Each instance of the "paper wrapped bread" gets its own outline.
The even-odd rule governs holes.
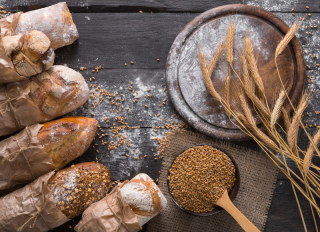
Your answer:
[[[111,178],[109,171],[105,166],[94,162],[81,163],[57,172],[53,171],[46,174],[40,177],[31,183],[22,188],[0,198],[0,232],[7,232],[17,231],[26,232],[43,232],[48,231],[63,224],[75,216],[80,215],[84,209],[94,202],[99,200],[105,196],[110,188]]]
[[[74,229],[78,232],[103,232],[107,231],[130,232],[136,232],[140,230],[144,224],[163,210],[167,206],[167,201],[159,188],[149,176],[143,173],[141,173],[129,181],[125,181],[114,188],[111,193],[100,201],[93,204],[83,213],[82,218],[78,224]],[[122,223],[119,222],[121,218]]]
[[[167,203],[166,199],[159,188],[151,178],[146,174],[140,173],[127,183],[122,186],[120,192],[123,199],[130,206],[132,210],[137,216],[140,226],[141,226],[148,222],[152,218],[157,215],[160,211],[166,207]]]
[[[53,49],[50,46],[50,40],[46,35],[39,31],[31,31],[22,35],[8,36],[3,38],[3,45],[5,49],[7,57],[11,59],[14,68],[17,73],[17,77],[11,76],[0,75],[0,81],[3,83],[8,83],[25,79],[28,77],[38,74],[49,69],[53,64],[55,56]]]
[[[18,184],[22,184],[30,182],[42,175],[56,169],[60,169],[73,160],[81,156],[89,147],[94,137],[98,124],[97,120],[83,117],[68,117],[42,124],[36,124],[26,128],[16,135],[10,137],[0,142],[0,191],[11,188]]]
[[[66,2],[62,2],[57,4],[47,7],[21,14],[18,21],[16,26],[14,32],[17,35],[23,34],[30,31],[35,30],[43,32],[51,41],[51,46],[54,50],[61,47],[68,45],[74,42],[79,36],[78,32],[68,8]]]
[[[67,67],[56,65],[58,66],[53,66],[48,70],[30,78],[29,80],[11,83],[6,85],[0,86],[0,136],[11,134],[28,126],[38,123],[48,121],[65,114],[77,108],[85,103],[89,96],[89,88],[81,74]]]

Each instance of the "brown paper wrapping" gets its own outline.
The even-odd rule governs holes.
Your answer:
[[[15,35],[15,31],[19,18],[22,13],[23,12],[18,12],[0,20],[1,34],[2,37],[11,36]]]
[[[29,96],[30,88],[30,83],[27,79],[26,81],[12,83],[5,85],[0,86],[0,136],[11,134],[28,126],[41,122],[48,120],[43,115],[37,105],[32,102]]]
[[[24,232],[44,232],[59,226],[70,220],[69,218],[56,208],[52,194],[52,192],[47,188],[47,183],[51,176],[53,176],[55,172],[53,171],[40,177],[31,183],[20,189],[0,198],[0,232],[7,232],[19,231]]]
[[[74,229],[78,232],[104,232],[108,231],[117,232],[136,232],[142,229],[139,224],[136,214],[131,210],[130,206],[123,201],[121,197],[120,190],[121,186],[127,182],[122,182],[124,183],[118,185],[105,197],[101,200],[93,204],[86,209],[82,216],[82,218],[78,224]]]
[[[27,77],[21,76],[16,72],[10,57],[8,57],[4,46],[3,47],[3,42],[2,38],[7,36],[11,36],[14,35],[14,31],[18,22],[21,12],[19,12],[0,20],[1,35],[0,38],[0,84],[3,83],[9,83],[17,81],[29,79]]]
[[[51,157],[48,153],[44,151],[42,146],[39,146],[39,142],[37,138],[37,135],[40,129],[44,125],[36,124],[26,128],[18,134],[4,140],[0,142],[0,191],[11,188],[18,184],[28,183],[41,176],[55,169],[55,167],[52,161]]]

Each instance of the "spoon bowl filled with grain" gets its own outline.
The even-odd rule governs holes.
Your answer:
[[[226,152],[214,146],[205,144],[199,144],[191,147],[183,151],[174,159],[168,172],[167,183],[169,193],[174,203],[182,210],[192,215],[201,216],[209,216],[217,213],[223,210],[223,209],[215,204],[222,196],[226,190],[232,202],[235,198],[240,187],[240,177],[239,170],[233,158]]]

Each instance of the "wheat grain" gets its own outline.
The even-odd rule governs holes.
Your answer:
[[[203,75],[203,77],[205,84],[211,95],[219,101],[223,100],[222,99],[218,93],[216,91],[214,87],[210,77],[208,73],[207,65],[205,56],[203,52],[201,50],[200,52],[201,68]]]
[[[280,93],[278,98],[275,103],[274,108],[271,114],[270,123],[270,127],[273,128],[274,128],[275,124],[278,119],[281,112],[281,109],[283,105],[286,95],[285,94],[285,90],[282,90]]]
[[[288,44],[292,39],[294,37],[295,33],[300,26],[301,25],[301,21],[300,23],[295,22],[288,32],[286,33],[285,37],[281,40],[276,49],[275,56],[276,59],[283,51]]]
[[[227,56],[226,54],[227,61],[232,68],[233,66],[233,58],[234,60],[233,53],[233,49],[234,37],[235,25],[232,23],[229,27],[227,38]]]
[[[225,48],[225,44],[226,43],[222,42],[214,56],[211,61],[208,68],[208,74],[210,78],[211,76],[213,71],[222,53]]]
[[[305,156],[303,162],[303,170],[306,175],[308,171],[310,166],[311,162],[315,149],[312,143],[310,143]],[[314,145],[317,146],[319,144],[320,140],[320,130],[318,130],[316,134],[313,137]]]
[[[253,47],[251,41],[249,37],[245,37],[244,44],[245,42],[245,50],[246,58],[248,62],[248,66],[250,71],[250,73],[260,92],[264,95],[265,95],[265,91],[263,81],[262,83],[262,79],[259,73],[257,63],[253,53]]]

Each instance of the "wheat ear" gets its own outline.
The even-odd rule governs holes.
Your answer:
[[[250,78],[247,60],[246,60],[245,56],[241,53],[240,52],[240,57],[242,66],[242,70],[244,82],[243,86],[246,94],[251,100],[258,109],[260,113],[269,118],[271,117],[270,111],[269,110],[265,105],[255,94],[255,87],[252,78]]]
[[[304,158],[303,165],[303,170],[306,175],[308,171],[310,166],[313,155],[315,150],[313,145],[314,144],[310,143],[305,156]],[[320,140],[320,130],[318,130],[316,134],[313,136],[313,140],[316,147],[319,144]]]
[[[227,38],[227,56],[226,54],[227,61],[232,68],[233,66],[233,59],[234,59],[233,55],[233,51],[234,37],[235,25],[232,23],[229,27]]]
[[[278,98],[275,103],[273,110],[271,114],[270,123],[270,127],[273,128],[274,128],[275,124],[279,117],[281,112],[281,109],[285,100],[286,95],[285,94],[285,90],[282,90],[279,95]]]
[[[211,95],[219,101],[223,100],[222,99],[218,93],[216,91],[214,87],[208,72],[206,60],[204,52],[200,51],[201,68],[203,76],[203,77],[205,84]]]
[[[211,61],[208,68],[208,74],[210,78],[211,76],[213,71],[222,53],[225,48],[225,44],[226,43],[222,42],[214,56]]]
[[[245,44],[245,50],[246,58],[248,62],[248,65],[251,75],[259,90],[263,95],[265,95],[265,91],[261,76],[260,75],[258,69],[257,63],[253,53],[253,47],[251,41],[249,37],[246,37],[244,42]]]
[[[281,54],[293,37],[294,37],[295,33],[300,26],[302,22],[298,23],[297,24],[297,20],[286,34],[284,38],[281,40],[276,49],[275,55],[275,59],[276,58]]]
[[[295,145],[296,145],[298,133],[300,122],[300,120],[304,111],[308,104],[308,96],[305,94],[303,94],[299,102],[296,112],[293,117],[289,128],[287,134],[287,138],[289,147],[291,150],[294,149]]]
[[[245,116],[245,118],[243,122],[251,131],[253,133],[264,143],[268,146],[273,149],[278,149],[277,145],[265,134],[256,126],[256,123],[244,95],[240,93],[239,96],[240,104]]]
[[[283,106],[281,110],[282,112],[284,124],[287,132],[287,134],[291,123],[290,115],[287,109],[285,109],[287,108]]]

